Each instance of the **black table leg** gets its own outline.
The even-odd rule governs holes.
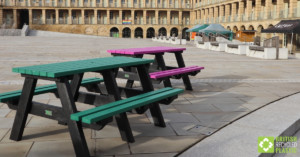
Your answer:
[[[115,116],[115,117],[118,127],[122,140],[133,143],[135,141],[133,136],[131,128],[127,117],[126,113],[122,113],[120,114]],[[112,71],[108,70],[104,71],[101,71],[105,84],[106,87],[109,94],[114,95],[115,101],[121,100],[121,96],[119,90],[115,77],[115,76]]]
[[[10,137],[11,141],[12,140],[18,141],[22,139],[22,137],[27,118],[32,106],[32,99],[34,94],[35,86],[36,88],[37,79],[31,78],[25,78],[25,81],[23,87],[21,96],[19,100],[18,107],[14,121]]]
[[[142,86],[144,91],[147,92],[152,91],[154,90],[153,86],[151,82],[151,80],[148,73],[148,67],[147,69],[145,65],[140,65],[142,66],[138,66],[137,68],[141,83]],[[166,127],[162,113],[160,107],[158,103],[153,103],[150,107],[150,112],[153,118],[154,123],[156,126],[165,127]]]
[[[182,52],[174,52],[175,54],[176,59],[179,67],[182,68],[180,67],[185,67],[185,64],[182,56]],[[186,90],[193,90],[192,87],[190,80],[188,76],[189,75],[183,75],[182,77]]]
[[[61,81],[57,81],[56,83],[58,92],[62,105],[62,107],[66,116],[68,120],[68,127],[69,131],[72,141],[75,152],[77,157],[90,157],[89,151],[87,145],[83,131],[81,122],[77,122],[70,119],[70,115],[77,112],[77,111],[73,97],[71,87],[68,80],[62,78]]]
[[[70,83],[72,94],[75,102],[76,101],[77,101],[79,93],[80,92],[78,92],[82,81],[83,75],[83,73],[79,73],[81,74],[76,74],[74,75],[72,80],[71,81],[71,85]]]
[[[159,53],[161,54],[155,54],[155,59],[158,65],[158,67],[160,67],[162,71],[167,70],[166,67],[163,56],[163,54]],[[164,79],[163,82],[165,87],[172,87],[171,82],[169,77],[168,77]]]

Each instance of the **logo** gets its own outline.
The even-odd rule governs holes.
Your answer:
[[[258,137],[258,152],[261,153],[274,153],[274,137],[266,137],[262,136],[264,137]]]
[[[258,137],[258,152],[261,153],[296,153],[297,151],[297,137],[293,136],[279,136],[275,138],[274,137],[260,136],[262,137]]]

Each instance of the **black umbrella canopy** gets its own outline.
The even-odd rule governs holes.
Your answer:
[[[264,29],[260,32],[265,33],[300,33],[300,20],[283,20],[279,22],[279,23],[272,27],[267,29]]]

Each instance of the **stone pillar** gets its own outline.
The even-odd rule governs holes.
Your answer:
[[[228,19],[229,14],[230,16],[230,4],[226,4],[225,7],[225,21],[228,22],[229,22]]]
[[[261,0],[255,0],[255,18],[253,18],[257,20],[261,11]]]
[[[29,14],[29,24],[27,25],[32,26],[32,9],[30,9],[28,10]]]
[[[279,17],[280,13],[283,8],[283,1],[285,0],[277,0],[277,12],[276,15],[278,19]]]
[[[46,24],[46,10],[44,9],[42,9],[42,24]]]
[[[158,10],[155,10],[155,19],[156,23],[154,24],[159,24],[159,20],[158,16],[159,14]]]
[[[14,29],[16,29],[18,25],[18,24],[17,21],[18,23],[17,18],[17,9],[13,9],[13,23]]]
[[[246,7],[247,11],[247,14],[248,20],[252,12],[252,0],[247,0],[247,5],[246,3],[247,9]]]
[[[45,0],[42,0],[42,6],[45,6]]]
[[[300,9],[300,8],[297,8],[297,0],[290,0],[289,4],[290,3],[289,13],[288,17],[290,17],[290,18],[294,16],[292,15],[296,13],[294,12],[298,12],[294,9]]]
[[[83,8],[81,11],[81,22],[82,20],[81,24],[85,24],[85,10]]]
[[[145,29],[143,29],[143,39],[146,39],[147,37],[147,30]]]
[[[57,9],[55,9],[55,21],[56,19],[55,24],[59,24],[59,10]]]
[[[224,15],[224,5],[222,5],[219,7],[220,11],[220,17],[223,17]]]
[[[0,26],[2,26],[3,22],[3,9],[0,9]]]
[[[197,20],[196,24],[198,24],[200,19],[201,19],[200,15],[201,17],[201,11],[199,10],[197,10]]]
[[[167,12],[167,24],[170,25],[170,13],[171,13],[169,9]]]
[[[235,18],[237,14],[237,9],[236,11],[237,5],[238,4],[234,2],[233,4],[232,2],[232,20],[235,20]]]
[[[70,8],[68,11],[68,16],[69,16],[68,20],[68,24],[72,24],[72,10]]]
[[[238,18],[241,22],[243,17],[244,11],[244,1],[239,1],[239,7],[238,14]]]
[[[58,0],[55,0],[54,6],[58,6]]]
[[[122,24],[122,19],[123,21],[122,17],[123,13],[122,15],[123,11],[124,10],[119,10],[119,24]],[[120,1],[121,1],[122,0],[120,0]]]
[[[219,15],[218,7],[216,7],[218,6],[214,7],[214,22],[217,23],[216,18],[219,18],[218,14]]]
[[[94,24],[98,24],[98,20],[97,22],[98,18],[98,10],[96,9],[94,9]]]
[[[208,20],[211,20],[214,16],[214,8],[212,7],[210,8],[209,9],[209,17],[210,19]],[[210,21],[211,23],[215,23],[211,21]]]
[[[178,19],[179,17],[178,24],[181,25],[183,23],[182,18],[182,11],[179,11],[179,14]]]
[[[107,10],[107,24],[110,24],[110,10]]]
[[[201,12],[201,19],[203,23],[201,24],[206,23],[205,18],[205,9],[202,9]]]
[[[184,0],[178,0],[178,4],[179,2],[178,7],[181,8],[182,8],[182,1]]]
[[[143,24],[147,24],[146,17],[147,13],[146,10],[143,10]]]
[[[135,18],[134,20],[135,16],[134,18],[135,10],[131,10],[131,20],[132,24],[135,24]]]
[[[266,0],[265,2],[266,8],[266,12],[264,16],[265,19],[269,19],[269,15],[271,14],[272,0]]]

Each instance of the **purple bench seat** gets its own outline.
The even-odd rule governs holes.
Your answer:
[[[200,71],[205,68],[204,67],[195,66],[191,66],[187,67],[179,68],[168,70],[156,72],[153,72],[149,74],[151,79],[156,79],[172,76],[176,75],[185,74],[187,73]]]

